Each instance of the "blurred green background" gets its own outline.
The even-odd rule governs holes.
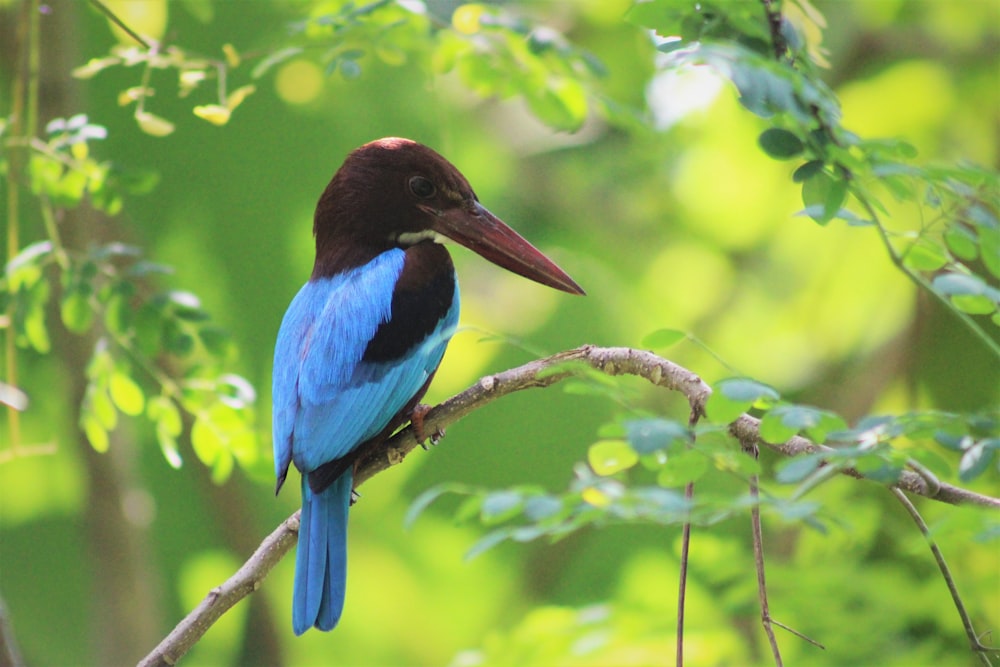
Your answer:
[[[130,198],[116,219],[89,219],[89,233],[142,245],[149,259],[176,267],[167,284],[196,293],[240,349],[230,369],[250,379],[259,391],[260,463],[216,486],[186,444],[180,470],[167,466],[147,426],[123,423],[107,455],[77,445],[68,376],[80,368],[64,355],[20,355],[20,383],[33,400],[21,421],[27,443],[55,443],[55,453],[0,464],[0,590],[26,661],[32,665],[124,664],[141,658],[213,587],[225,579],[299,502],[293,487],[274,499],[270,471],[269,398],[271,349],[284,309],[312,267],[311,215],[316,199],[348,150],[379,136],[405,136],[435,147],[465,173],[483,203],[556,260],[589,292],[572,299],[504,272],[461,248],[453,251],[463,291],[462,323],[426,400],[433,404],[492,372],[580,344],[637,346],[650,331],[665,327],[690,331],[728,364],[689,342],[665,353],[711,382],[739,371],[798,399],[851,417],[916,408],[970,410],[997,405],[1000,371],[995,358],[892,267],[874,231],[792,217],[803,205],[789,177],[794,164],[771,161],[755,144],[764,123],[740,107],[730,86],[707,71],[659,72],[648,34],[624,21],[625,0],[515,3],[511,11],[557,29],[603,62],[608,74],[595,84],[602,95],[653,117],[649,125],[609,126],[594,114],[577,133],[557,133],[536,120],[519,99],[482,99],[452,75],[434,75],[420,51],[387,62],[368,56],[358,79],[326,74],[307,57],[276,65],[222,128],[192,115],[204,92],[179,100],[174,74],[155,75],[149,109],[177,125],[169,138],[144,135],[117,95],[140,82],[138,68],[113,67],[88,80],[69,79],[69,70],[106,53],[117,40],[105,19],[87,3],[58,0],[42,17],[42,120],[82,113],[109,132],[92,150],[126,168],[155,170],[160,182],[149,195]],[[489,664],[672,664],[679,529],[653,526],[619,526],[583,531],[557,543],[506,544],[470,561],[462,557],[483,529],[453,521],[454,503],[438,502],[407,531],[402,517],[418,493],[443,480],[495,487],[530,482],[561,490],[617,407],[600,398],[555,389],[506,397],[449,429],[441,444],[366,483],[351,516],[347,609],[337,631],[292,637],[290,617],[293,559],[285,558],[257,592],[213,627],[182,664],[396,665]],[[796,525],[764,524],[772,613],[827,646],[823,652],[783,633],[778,637],[790,665],[974,665],[944,583],[908,517],[880,486],[843,479],[817,491],[831,518],[827,535]],[[824,76],[842,100],[845,126],[865,137],[905,137],[920,150],[919,162],[968,160],[998,166],[1000,5],[993,1],[816,0],[829,25],[823,35],[831,66]],[[759,626],[748,519],[695,530],[686,640],[690,665],[770,664]],[[167,40],[218,59],[223,43],[247,53],[281,46],[288,25],[329,2],[215,2],[208,22],[201,2],[109,2]],[[975,512],[922,503],[980,631],[1000,625],[1000,563],[996,543],[972,541]],[[0,2],[0,114],[9,114],[16,2]],[[625,381],[632,404],[683,418],[683,399]],[[904,229],[922,214],[913,206],[891,205],[891,225]],[[34,211],[22,223],[23,245],[43,236]],[[706,491],[738,490],[735,480],[706,480]],[[448,20],[454,4],[428,1],[435,16]],[[995,496],[1000,486],[994,473],[976,487]],[[245,66],[232,71],[233,87],[249,81]]]

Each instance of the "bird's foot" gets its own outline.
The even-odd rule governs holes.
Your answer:
[[[356,502],[360,499],[361,495],[356,489],[352,489],[350,496],[349,505],[353,506]]]
[[[429,436],[425,433],[424,426],[424,419],[427,414],[431,410],[431,406],[424,404],[417,404],[410,413],[410,421],[414,429],[414,434],[417,440],[425,451],[428,449],[427,442],[429,439],[431,445],[437,445],[440,440],[445,434],[444,430],[437,428]]]

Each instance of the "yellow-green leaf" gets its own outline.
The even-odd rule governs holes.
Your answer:
[[[145,406],[145,398],[142,390],[134,380],[123,372],[116,370],[109,379],[109,390],[110,396],[116,407],[122,412],[131,416],[136,416],[143,413]]]
[[[592,445],[588,451],[588,461],[592,469],[599,475],[605,476],[614,474],[632,467],[638,463],[639,457],[632,447],[624,440],[602,440]]]
[[[145,111],[135,113],[135,118],[141,130],[147,134],[159,137],[167,136],[175,131],[175,125],[171,122],[161,117]]]
[[[231,116],[231,112],[229,108],[219,105],[200,105],[193,108],[193,113],[197,116],[215,125],[220,126],[227,124]]]

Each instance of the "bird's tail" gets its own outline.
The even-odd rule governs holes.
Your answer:
[[[293,599],[293,629],[297,636],[314,626],[321,630],[331,630],[338,622],[343,608],[346,582],[346,538],[347,518],[353,481],[351,470],[348,470],[321,493],[315,494],[308,484],[308,475],[302,475],[302,508],[298,541]]]

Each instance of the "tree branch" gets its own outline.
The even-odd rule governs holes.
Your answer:
[[[472,386],[429,410],[423,417],[423,433],[439,432],[476,410],[504,396],[524,389],[547,387],[578,374],[588,367],[609,375],[636,375],[657,386],[684,394],[691,408],[692,418],[703,415],[705,404],[711,394],[711,388],[694,373],[650,352],[621,347],[606,348],[587,345],[529,362],[521,366],[482,378]],[[143,667],[174,665],[219,617],[240,600],[254,591],[270,570],[295,544],[300,513],[295,512],[264,540],[247,562],[226,582],[211,591],[139,665]],[[384,442],[375,444],[359,454],[355,471],[355,486],[360,485],[377,474],[399,463],[420,443],[411,424]],[[917,473],[906,471],[895,487],[917,495],[952,504],[969,504],[1000,509],[1000,500],[943,483],[933,484]],[[730,425],[730,431],[746,450],[761,444],[786,456],[834,450],[797,436],[780,445],[760,440],[758,419],[744,414]],[[839,471],[843,474],[863,480],[859,471],[848,468]]]
[[[138,667],[166,666],[176,664],[218,619],[238,602],[256,590],[270,571],[296,543],[299,526],[299,512],[296,511],[273,531],[234,575],[221,585],[211,590],[203,601],[182,620],[166,638],[148,655],[138,663]]]

